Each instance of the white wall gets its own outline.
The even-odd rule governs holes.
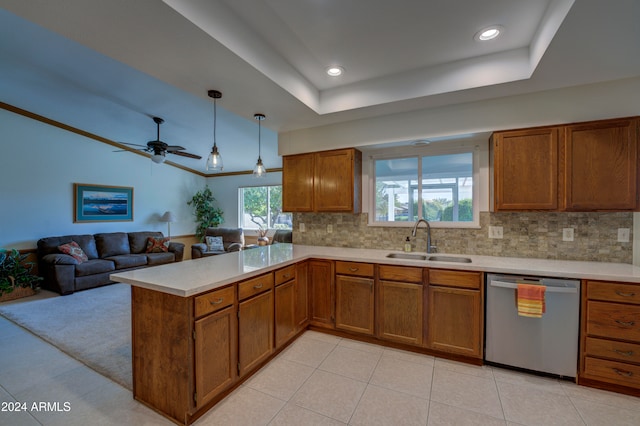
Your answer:
[[[191,208],[186,203],[194,193],[204,187],[207,179],[165,164],[155,164],[145,157],[126,152],[113,152],[114,148],[108,145],[8,111],[0,109],[0,168],[2,175],[0,182],[0,248],[34,248],[39,238],[48,236],[105,232],[151,230],[167,232],[167,224],[158,221],[160,215],[169,209],[176,214],[178,221],[171,224],[171,236],[195,234],[195,226]],[[83,183],[134,187],[134,222],[73,223],[73,183]]]
[[[207,179],[207,183],[211,189],[217,201],[218,206],[224,211],[224,223],[220,226],[227,227],[239,227],[238,214],[238,191],[239,187],[278,185],[282,184],[282,172],[268,172],[264,178],[258,179],[254,178],[252,174],[212,177]]]
[[[389,115],[281,133],[279,137],[279,155],[285,155],[349,147],[359,147],[377,144],[502,130],[619,117],[640,115],[640,77],[616,81],[500,98]]]

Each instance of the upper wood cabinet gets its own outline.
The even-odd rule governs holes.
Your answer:
[[[545,210],[552,211],[602,211],[633,210],[638,208],[638,147],[638,118],[626,118],[556,126],[493,133],[491,141],[492,181],[491,190],[493,211]]]
[[[344,149],[288,156],[283,156],[283,211],[290,212],[346,212],[359,213],[361,208],[361,183],[362,161],[361,152],[355,149]]]
[[[494,175],[493,207],[495,211],[510,210],[556,210],[558,206],[558,179],[559,131],[557,127],[494,133],[491,143]]]
[[[572,125],[565,127],[564,145],[565,149],[564,162],[565,174],[565,209],[574,211],[595,210],[634,210],[637,206],[637,173],[638,163],[637,140],[637,119],[622,119]]]

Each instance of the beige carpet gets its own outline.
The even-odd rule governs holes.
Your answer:
[[[131,321],[130,286],[123,284],[114,284],[108,286],[82,291],[69,295],[0,306],[0,315],[24,327],[79,361],[116,382],[131,390],[132,386]]]

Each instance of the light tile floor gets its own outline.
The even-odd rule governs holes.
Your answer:
[[[640,425],[640,399],[578,386],[568,382],[534,376],[488,366],[478,367],[308,331],[254,376],[196,422],[197,426],[220,425],[228,426],[277,425],[491,425]],[[131,392],[95,372],[12,322],[0,317],[0,421],[0,425],[171,425],[171,422],[133,400]],[[13,402],[26,403],[26,411],[14,412],[6,411]],[[48,407],[33,406],[34,402],[50,403]]]

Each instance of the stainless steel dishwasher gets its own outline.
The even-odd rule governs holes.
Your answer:
[[[487,274],[487,280],[485,361],[490,364],[508,366],[565,377],[576,377],[578,357],[580,294],[580,281],[563,279],[507,275]],[[517,314],[516,291],[518,283],[546,285],[545,297],[546,311],[541,318],[522,317]]]

